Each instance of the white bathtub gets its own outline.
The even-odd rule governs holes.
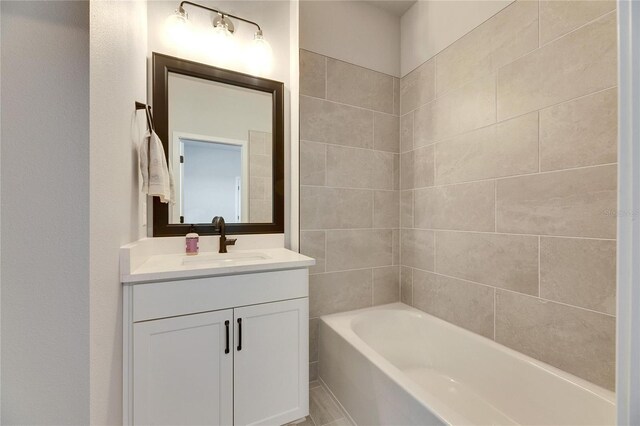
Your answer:
[[[615,425],[615,398],[613,393],[479,336],[403,304],[397,303],[388,305],[321,317],[319,339],[320,378],[343,406],[357,425],[516,425]]]

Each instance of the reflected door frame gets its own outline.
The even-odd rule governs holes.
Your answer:
[[[177,174],[179,182],[175,184],[176,192],[176,203],[170,206],[170,212],[169,219],[171,223],[180,223],[179,218],[182,216],[184,208],[183,203],[183,184],[184,180],[183,167],[180,161],[180,156],[185,154],[183,151],[184,147],[183,140],[220,144],[241,146],[241,166],[242,170],[241,183],[241,198],[240,205],[241,217],[240,221],[243,223],[249,221],[249,141],[236,139],[225,138],[208,135],[203,135],[177,131],[173,131],[169,154],[172,169],[181,171]]]

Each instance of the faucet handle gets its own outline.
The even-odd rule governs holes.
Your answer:
[[[226,239],[226,245],[235,245],[235,244],[237,240],[238,239]]]

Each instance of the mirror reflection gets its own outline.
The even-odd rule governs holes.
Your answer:
[[[169,160],[174,171],[176,192],[176,202],[169,210],[169,223],[211,223],[213,216],[224,216],[226,223],[272,223],[273,201],[273,168],[272,113],[273,105],[272,94],[171,72],[168,76],[168,120]]]

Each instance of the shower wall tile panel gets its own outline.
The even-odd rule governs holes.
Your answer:
[[[413,306],[604,387],[614,390],[615,354],[617,139],[617,62],[615,1],[553,1],[517,0],[400,80],[399,150],[400,154],[400,300]]]
[[[318,316],[381,304],[400,301],[400,250],[401,122],[406,129],[407,121],[400,118],[401,91],[406,89],[397,78],[311,52],[302,50],[300,56],[300,180],[300,248],[302,253],[316,258],[317,264],[310,271],[310,336],[316,336]],[[317,370],[317,342],[312,338],[310,344],[310,370],[314,375]],[[433,98],[434,86],[418,97],[425,102]],[[433,183],[433,168],[427,176],[420,176],[422,182]],[[435,68],[424,68],[425,74],[434,74]],[[429,263],[433,264],[432,246]]]

